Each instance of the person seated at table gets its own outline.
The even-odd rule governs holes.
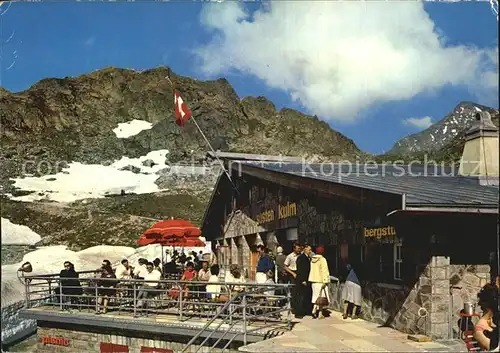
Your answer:
[[[221,285],[219,284],[209,284],[212,283],[217,283],[219,282],[219,278],[218,278],[220,270],[219,265],[215,264],[210,267],[210,276],[208,280],[208,283],[206,287],[207,298],[210,299],[216,299],[219,295],[221,291]]]
[[[161,277],[161,273],[153,268],[155,267],[152,262],[147,262],[146,267],[148,274],[145,276],[143,285],[139,289],[137,297],[138,302],[137,303],[137,307],[144,307],[144,299],[147,299],[149,297],[154,296],[155,292],[151,290],[158,288],[160,284]]]
[[[97,281],[98,291],[98,308],[96,313],[99,314],[103,313],[106,314],[108,310],[108,304],[111,297],[115,296],[116,292],[115,287],[117,283],[116,280],[116,276],[112,268],[109,260],[103,260],[101,268],[98,273],[99,278]]]
[[[203,260],[201,267],[201,268],[198,272],[198,281],[207,282],[208,282],[211,276],[211,272],[209,268],[208,267],[208,262],[204,261]]]
[[[210,270],[208,267],[208,262],[204,261],[203,261],[197,275],[197,281],[204,282],[208,282],[211,276]],[[198,285],[198,290],[200,294],[202,293],[206,293],[206,285],[200,285],[202,284]],[[205,295],[202,296],[205,297]]]
[[[120,265],[118,265],[115,271],[116,278],[119,280],[127,280],[132,278],[133,274],[133,268],[129,263],[127,259],[123,259]]]
[[[186,268],[181,278],[181,281],[196,281],[197,279],[197,272],[194,268],[194,264],[193,262],[189,262],[186,264]],[[186,297],[189,296],[189,293],[194,291],[194,286],[192,285],[187,285],[187,283],[184,287]]]
[[[194,266],[193,262],[189,262],[186,264],[186,268],[181,278],[181,281],[189,281],[196,280],[197,276],[197,272],[194,268]]]
[[[238,264],[232,264],[230,267],[230,271],[226,274],[225,282],[230,283],[234,283],[231,287],[231,291],[234,292],[240,292],[244,291],[245,287],[235,283],[245,283],[246,281]]]
[[[153,260],[154,269],[162,274],[163,274],[163,271],[161,261],[159,258],[157,258]]]
[[[473,335],[482,350],[490,350],[490,346],[491,340],[498,342],[498,337],[491,337],[495,334],[498,335],[497,327],[493,321],[494,317],[498,311],[497,294],[498,289],[494,285],[486,284],[480,291],[478,294],[478,304],[483,312],[482,316],[475,326]]]
[[[148,260],[144,259],[145,258],[140,258],[138,261],[139,266],[136,269],[136,271],[134,271],[134,277],[137,279],[144,279],[147,275],[148,274],[147,267]]]
[[[133,273],[134,269],[130,264],[127,259],[122,259],[120,266],[119,264],[115,270],[116,279],[120,281],[117,285],[118,292],[117,293],[118,296],[124,296],[128,297],[133,296],[133,282],[127,281],[134,277]]]
[[[275,285],[274,278],[274,272],[271,270],[269,270],[266,274],[267,279],[266,280],[264,283],[265,284],[271,285]],[[275,291],[274,287],[268,287],[264,289],[269,289],[263,292],[267,296],[273,296],[275,295]]]

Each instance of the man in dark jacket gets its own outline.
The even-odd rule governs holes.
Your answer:
[[[63,296],[62,300],[64,304],[68,301],[72,304],[75,304],[79,302],[79,298],[74,296],[80,296],[83,292],[79,278],[79,274],[75,270],[74,266],[71,262],[67,261],[64,264],[64,269],[60,271],[60,287],[56,288],[56,294]],[[59,301],[62,298],[58,298]],[[66,308],[66,306],[63,307]]]
[[[295,301],[296,305],[295,318],[302,318],[306,315],[310,314],[312,309],[311,302],[311,295],[312,297],[311,286],[308,281],[310,269],[310,255],[312,250],[310,245],[304,245],[302,254],[297,257],[296,263],[295,292]]]

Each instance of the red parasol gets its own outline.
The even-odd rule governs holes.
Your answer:
[[[158,222],[145,231],[137,241],[137,244],[142,246],[152,244],[157,244],[177,246],[182,246],[172,244],[179,239],[189,239],[189,243],[193,242],[194,239],[196,243],[203,243],[199,238],[201,235],[200,229],[190,222],[182,219],[173,219]],[[183,240],[182,243],[187,242]]]
[[[205,242],[204,242],[198,237],[179,237],[175,238],[162,239],[162,244],[166,246],[181,247],[203,247],[205,246]]]
[[[154,244],[156,241],[156,239],[148,239],[146,238],[141,236],[136,242],[139,246],[145,246],[150,244]]]

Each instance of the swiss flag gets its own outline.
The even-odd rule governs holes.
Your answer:
[[[192,114],[188,107],[184,102],[182,98],[177,90],[174,90],[174,117],[177,124],[181,127],[183,127],[185,123],[192,115]]]

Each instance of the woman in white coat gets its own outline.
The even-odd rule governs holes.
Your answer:
[[[313,308],[312,312],[313,318],[317,318],[322,315],[327,306],[330,302],[328,283],[330,282],[330,275],[327,261],[324,257],[324,245],[319,245],[315,250],[315,254],[311,260],[311,266],[309,276],[309,282],[311,282],[312,290],[312,300]]]

